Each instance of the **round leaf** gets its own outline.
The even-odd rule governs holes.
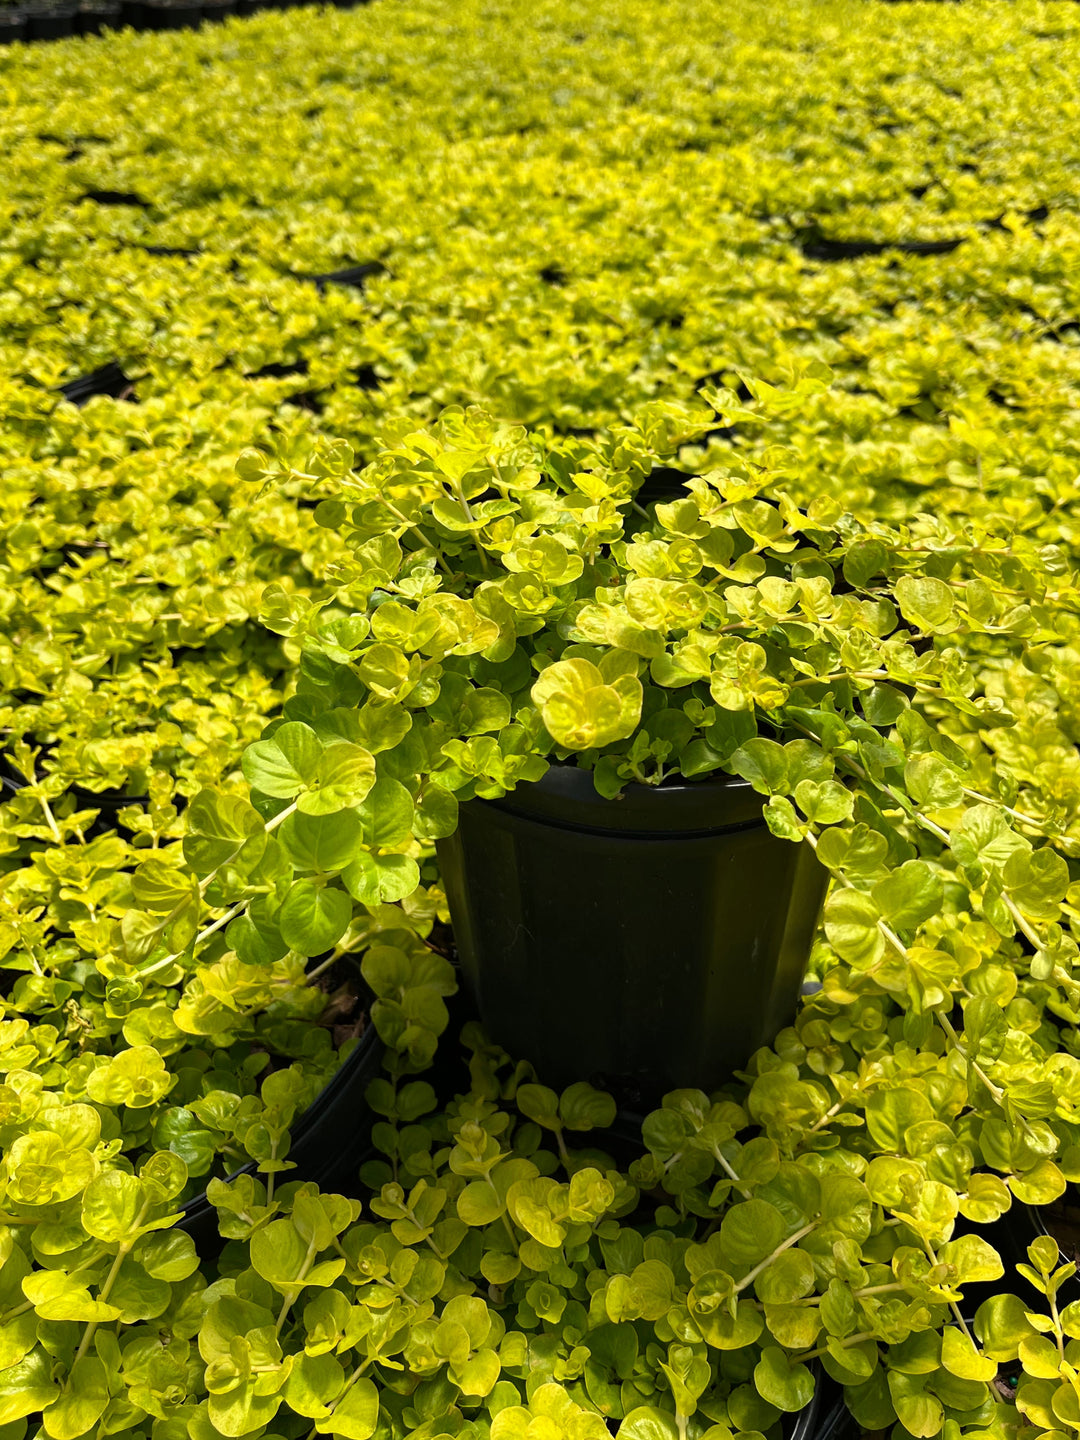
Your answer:
[[[345,932],[352,918],[352,904],[349,897],[341,890],[318,886],[309,880],[298,880],[293,883],[281,907],[278,918],[282,936],[293,951],[306,957],[320,954],[332,948]]]

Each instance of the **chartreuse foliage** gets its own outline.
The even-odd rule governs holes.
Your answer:
[[[132,982],[128,959],[165,924],[180,949],[198,905],[136,869],[152,850],[171,868],[201,790],[248,800],[239,757],[289,695],[303,637],[266,635],[254,618],[269,584],[268,617],[280,633],[309,602],[330,616],[350,555],[339,529],[317,522],[305,479],[257,491],[234,483],[235,454],[273,427],[284,464],[302,474],[315,441],[343,435],[360,468],[456,402],[565,437],[722,387],[724,426],[676,425],[641,455],[740,475],[759,458],[803,508],[823,496],[937,546],[918,515],[966,516],[1032,543],[1049,575],[1075,551],[1077,234],[1070,132],[1079,31],[1071,5],[933,7],[914,26],[890,7],[860,9],[858,27],[830,4],[719,14],[682,0],[661,13],[637,0],[600,8],[543,0],[530,29],[503,0],[446,16],[427,3],[321,16],[315,24],[273,15],[195,35],[125,37],[0,54],[0,143],[6,160],[0,259],[0,710],[6,802],[0,809],[0,958],[21,974],[16,1013],[54,1027],[74,1048],[104,1054],[133,1041],[184,1050],[229,1015],[297,1003],[296,963],[279,956],[274,974],[201,976],[177,1022],[151,1041],[144,1017],[191,977],[183,963]],[[1053,646],[1034,629],[1023,667],[987,653],[979,684],[1021,722],[970,737],[965,720],[947,732],[968,758],[967,786],[1067,834],[1076,811],[1071,756],[1078,694],[1074,641],[1061,615]],[[589,656],[571,657],[538,694],[545,717],[574,743],[623,731],[634,713],[635,676],[596,676]],[[643,730],[617,767],[655,773],[656,746],[678,748],[685,773],[739,747],[692,714],[670,735]],[[354,900],[393,904],[413,878],[409,845],[365,843],[350,864]],[[509,602],[524,615],[532,578],[583,594],[573,557],[505,551]],[[475,698],[456,764],[525,774],[534,761],[493,757],[502,702]],[[1021,634],[1030,600],[986,574],[971,593],[979,623]],[[821,240],[963,240],[957,250],[821,260]],[[77,408],[55,388],[113,360],[133,383]],[[452,821],[454,791],[434,785],[411,797],[420,842]],[[321,934],[332,933],[344,903],[299,890],[285,921],[317,909]],[[747,694],[758,653],[724,644],[733,693]],[[363,289],[307,279],[356,262],[369,266]],[[631,624],[651,629],[650,587],[636,585]],[[523,677],[492,674],[482,687],[517,699]],[[579,465],[575,439],[549,447],[566,474]],[[100,797],[111,790],[135,799],[115,817]],[[87,192],[144,198],[148,205],[98,203]],[[858,583],[874,546],[845,561]],[[287,1056],[315,1040],[295,1026]],[[393,704],[397,670],[377,678]],[[836,382],[807,383],[825,362]]]
[[[1016,1301],[985,1227],[1011,1206],[1050,1203],[1078,1178],[1078,777],[1075,77],[1080,41],[1074,5],[718,8],[541,0],[527,27],[508,3],[416,4],[299,19],[296,12],[191,35],[124,37],[0,53],[4,225],[0,250],[0,696],[5,802],[0,810],[0,1080],[0,1438],[349,1436],[670,1440],[769,1432],[804,1402],[822,1366],[867,1430],[1005,1436],[1022,1416],[1052,1440],[1075,1433],[1079,1328],[1052,1245],[1036,1242],[1029,1276],[1047,1305]],[[424,1078],[454,981],[432,930],[442,904],[430,851],[468,798],[500,795],[555,759],[590,765],[601,788],[734,771],[758,788],[776,833],[812,843],[835,879],[813,963],[824,989],[723,1096],[677,1095],[645,1123],[645,1157],[604,1154],[611,1102],[580,1085],[558,1097],[473,1038],[473,1092],[442,1110]],[[355,955],[389,1059],[366,1201],[317,1194],[289,1169],[288,1127],[337,1065],[318,981]],[[223,1257],[201,1265],[172,1218],[204,1187],[219,1210]],[[55,388],[113,360],[133,383],[76,408]],[[641,482],[668,463],[700,477],[654,504]],[[997,1363],[1024,1372],[1014,1409],[989,1386]],[[309,279],[361,262],[364,289]]]
[[[73,1252],[71,1226],[27,1219],[33,1201],[7,1191],[33,1237],[34,1269],[8,1224],[0,1413],[9,1424],[40,1410],[48,1437],[127,1432],[199,1437],[261,1435],[569,1437],[650,1440],[774,1433],[779,1420],[809,1402],[821,1367],[842,1385],[861,1426],[928,1438],[943,1430],[1005,1437],[1016,1416],[990,1385],[1001,1365],[1025,1371],[1016,1404],[1043,1430],[1071,1423],[1070,1352],[1080,1321],[1052,1298],[1074,1267],[1059,1268],[1056,1244],[1036,1240],[1025,1273],[1049,1295],[1046,1314],[1005,1293],[963,1313],[967,1288],[1003,1276],[998,1254],[960,1218],[982,1225],[1009,1206],[1009,1189],[991,1171],[970,1172],[971,1148],[931,1114],[955,1110],[963,1082],[881,1087],[861,1129],[827,1132],[820,1123],[792,1124],[800,1081],[787,1075],[785,1108],[764,1068],[739,1101],[677,1091],[644,1123],[645,1154],[623,1174],[601,1149],[576,1148],[615,1115],[611,1100],[583,1084],[556,1095],[473,1036],[473,1092],[433,1118],[434,1095],[424,1082],[373,1085],[371,1102],[389,1117],[377,1138],[388,1159],[369,1164],[370,1205],[291,1181],[272,1195],[252,1177],[209,1187],[228,1245],[219,1278],[207,1287],[189,1239],[166,1227],[184,1165],[160,1153],[135,1176],[111,1169],[86,1185],[78,1214],[84,1239]],[[82,1115],[70,1114],[76,1142],[89,1140]],[[571,1131],[574,1149],[546,1139]]]
[[[287,855],[292,875],[281,879],[278,931],[311,924],[313,951],[339,937],[353,900],[398,899],[411,848],[450,832],[459,800],[496,796],[568,758],[591,769],[600,793],[614,796],[626,782],[737,772],[767,798],[765,815],[775,834],[810,841],[837,881],[825,911],[825,934],[838,959],[887,983],[954,1034],[945,1001],[959,975],[1019,937],[1033,952],[1025,971],[1067,1007],[1077,1004],[1069,859],[1078,841],[1076,792],[1067,767],[1041,778],[1022,757],[1040,726],[1053,725],[1054,693],[1032,706],[1023,675],[1040,672],[1044,687],[1071,665],[1076,585],[1064,550],[1026,540],[987,515],[962,530],[926,515],[901,528],[854,516],[824,496],[803,507],[778,474],[747,462],[700,476],[647,509],[635,497],[657,461],[714,422],[714,411],[662,405],[600,439],[545,443],[476,411],[449,411],[432,431],[409,433],[373,465],[357,471],[343,442],[315,449],[303,472],[257,451],[241,458],[241,476],[266,483],[306,481],[318,522],[342,534],[351,554],[320,601],[269,587],[263,613],[300,659],[296,692],[243,760],[254,807],[283,826],[264,856]],[[214,897],[239,906],[253,884],[236,865]],[[171,915],[128,949],[135,968],[175,922]],[[991,1048],[998,1030],[992,991],[979,1026]],[[710,398],[724,420],[735,397],[717,390]],[[176,895],[191,896],[191,865],[175,878]],[[791,394],[817,392],[817,376],[800,379]]]
[[[36,747],[58,823],[94,808],[72,785],[145,794],[152,774],[167,806],[219,781],[282,697],[281,650],[258,641],[252,619],[266,583],[317,588],[341,547],[289,493],[239,503],[230,475],[235,454],[274,424],[303,450],[314,435],[344,436],[369,460],[398,423],[429,424],[445,405],[481,403],[508,420],[563,433],[624,421],[654,400],[686,401],[711,380],[781,386],[791,358],[829,364],[838,384],[779,415],[745,391],[734,428],[702,437],[681,459],[696,470],[781,441],[800,489],[903,520],[932,495],[935,513],[1008,512],[1016,529],[1076,548],[1078,236],[1072,122],[1080,36],[1071,4],[933,8],[918,18],[878,6],[790,5],[723,15],[691,0],[599,6],[541,0],[525,28],[510,0],[466,0],[450,21],[435,0],[303,20],[270,15],[193,35],[129,36],[0,54],[0,148],[6,160],[0,250],[0,617],[0,727]],[[111,361],[131,380],[77,408],[56,389]],[[4,811],[0,845],[10,855],[40,817]],[[310,279],[359,265],[363,288]],[[846,257],[826,242],[908,246]],[[161,810],[141,836],[179,833]]]
[[[178,840],[145,855],[95,964],[36,956],[12,997],[40,1019],[10,1019],[4,1211],[13,1280],[0,1325],[10,1364],[0,1388],[0,1421],[41,1413],[50,1440],[118,1430],[174,1436],[599,1436],[611,1423],[628,1440],[699,1440],[770,1431],[809,1400],[821,1369],[841,1384],[860,1424],[906,1436],[1008,1431],[1017,1414],[992,1385],[999,1364],[1023,1367],[1020,1411],[1069,1423],[1072,1310],[1027,1311],[984,1229],[1017,1203],[1050,1204],[1080,1172],[1075,1102],[1080,1066],[1054,1020],[1077,1018],[1074,783],[1063,729],[1057,767],[1030,760],[1066,720],[1054,682],[1068,670],[1076,585],[1067,554],[985,515],[963,527],[926,515],[899,527],[791,493],[785,472],[746,461],[696,477],[669,500],[649,501],[642,482],[687,438],[730,416],[735,396],[715,390],[708,409],[658,405],[599,439],[552,442],[474,411],[453,410],[358,470],[347,443],[318,445],[298,468],[280,447],[241,458],[245,483],[303,486],[346,555],[321,596],[270,586],[263,612],[298,667],[284,711],[242,755],[243,779],[195,796]],[[811,843],[834,878],[814,962],[823,990],[722,1095],[677,1092],[645,1121],[639,1158],[607,1154],[614,1102],[582,1083],[559,1095],[470,1032],[472,1090],[442,1110],[423,1073],[445,1021],[450,968],[424,941],[440,899],[421,887],[432,841],[454,828],[458,804],[538,777],[552,760],[588,766],[606,795],[627,783],[735,772],[754,784],[777,835]],[[320,1193],[288,1173],[286,1128],[328,1060],[303,1047],[306,962],[358,949],[391,1063],[368,1097],[378,1115],[366,1202]],[[217,1270],[155,1273],[150,1234],[165,1233],[191,1173],[203,1176],[227,1243]],[[214,1176],[214,1155],[256,1159],[259,1175]],[[817,372],[795,379],[785,403],[820,392]],[[266,1049],[297,1061],[260,1079]],[[63,996],[79,996],[64,1028],[50,1020]],[[77,1041],[83,1007],[97,1030]]]

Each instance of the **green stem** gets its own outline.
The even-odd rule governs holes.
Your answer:
[[[351,1375],[336,1400],[328,1406],[332,1412],[342,1401],[351,1388],[366,1372],[376,1362],[377,1356],[369,1356]],[[318,1440],[319,1431],[314,1426],[308,1435],[307,1440]]]
[[[949,1300],[949,1306],[961,1329],[971,1345],[977,1350],[967,1324],[956,1302]],[[923,1238],[922,1242],[924,1250],[932,1265],[936,1267],[940,1262],[935,1251],[928,1241]]]
[[[909,1287],[902,1282],[892,1282],[887,1284],[865,1287],[851,1292],[853,1298],[858,1299],[866,1298],[880,1294],[907,1291]],[[812,1308],[820,1305],[824,1297],[819,1294],[788,1302],[793,1305],[805,1308]],[[763,1312],[766,1307],[760,1302],[755,1300],[747,1302]]]
[[[480,543],[478,535],[475,531],[470,531],[473,546],[479,556],[482,568],[485,573],[490,573],[490,564],[488,556]],[[470,525],[475,524],[472,512],[460,481],[454,488],[456,496]]]
[[[1065,1360],[1063,1333],[1056,1301],[1056,1292],[1052,1293],[1048,1290],[1047,1296],[1055,1331],[1055,1337],[1061,1360]],[[1080,1391],[1077,1398],[1080,1399]]]
[[[453,573],[446,561],[440,547],[432,540],[416,525],[408,520],[384,495],[376,494],[375,498],[388,509],[403,526],[419,540],[423,546],[434,554],[437,566],[447,576],[453,579]]]
[[[1008,893],[1003,891],[1002,896],[1007,908],[1012,916],[1018,927],[1038,951],[1044,948],[1044,942],[1032,927]]]
[[[1005,1092],[991,1081],[979,1065],[970,1058],[948,1016],[940,1012],[934,1011],[935,1017],[949,1040],[963,1060],[972,1066],[974,1072],[985,1086],[997,1104],[1005,1106]],[[1022,1123],[1026,1126],[1026,1121],[1020,1116]]]
[[[283,1299],[275,1325],[275,1336],[279,1336],[292,1306],[304,1287],[304,1279],[313,1266],[317,1251],[317,1247],[314,1242],[310,1242],[298,1276]]]
[[[58,845],[63,845],[63,838],[52,812],[48,801],[43,794],[38,797],[40,807],[43,813],[54,839],[55,843]]]
[[[562,1128],[560,1125],[554,1132],[559,1153],[564,1168],[569,1169],[570,1163],[570,1157],[563,1138]]]
[[[1006,1104],[1005,1092],[993,1082],[982,1068],[969,1056],[949,1018],[942,1012],[934,1010],[933,1015],[957,1052],[985,1086],[995,1102],[1004,1109]],[[907,948],[891,928],[883,921],[879,919],[877,925],[879,931],[907,963],[911,961]],[[1021,1125],[1026,1129],[1030,1129],[1025,1118],[1020,1116]]]
[[[272,1204],[274,1192],[276,1171],[270,1170],[267,1174],[267,1205]],[[272,1144],[271,1161],[277,1161],[277,1139]]]
[[[1042,835],[1049,839],[1055,838],[1048,835],[1043,824],[1035,818],[1008,805],[1001,801],[965,786],[963,790],[964,795],[977,801],[999,807],[1020,822],[1036,830]]]
[[[799,680],[788,682],[788,689],[800,688],[820,684],[825,684],[833,680],[842,679],[887,679],[891,678],[888,671],[883,670],[873,671],[849,671],[845,671],[803,678]]]
[[[105,1303],[118,1276],[122,1263],[133,1247],[139,1231],[149,1209],[149,1204],[145,1203],[141,1208],[132,1227],[133,1235],[121,1243],[98,1296],[100,1302]],[[72,1370],[85,1355],[98,1326],[98,1322],[88,1322],[72,1364]]]
[[[519,1251],[518,1241],[505,1211],[503,1211],[500,1217],[513,1247],[514,1254],[517,1255]]]
[[[844,1106],[848,1102],[844,1098],[834,1103],[813,1125],[809,1127],[808,1134],[812,1134],[817,1132],[831,1120]]]
[[[235,904],[215,921],[197,934],[192,943],[192,953],[207,939],[222,928],[243,911],[249,902],[248,896]],[[146,969],[135,972],[135,978],[141,981],[173,964],[182,957],[185,951],[170,953]]]
[[[718,1146],[713,1149],[714,1157],[731,1180],[734,1186],[742,1195],[748,1199],[752,1197],[752,1191],[746,1187],[737,1173],[723,1155]]]
[[[838,1341],[842,1348],[849,1348],[869,1340],[877,1340],[876,1335],[872,1332],[862,1332]],[[799,1363],[806,1364],[812,1360],[820,1358],[830,1353],[828,1346],[821,1346],[797,1357]]]
[[[246,841],[246,836],[245,841],[233,851],[229,858],[209,873],[199,884],[200,895],[204,894],[207,889],[225,866],[233,861],[239,853]],[[298,809],[298,802],[294,802],[269,820],[264,823],[264,830],[267,834],[272,831]]]
[[[335,964],[339,958],[341,953],[336,947],[329,958],[307,974],[306,983],[309,986],[315,982],[321,975]]]
[[[817,1228],[819,1222],[813,1220],[797,1231],[782,1243],[734,1286],[736,1294],[747,1288],[779,1255],[793,1246],[802,1238]]]

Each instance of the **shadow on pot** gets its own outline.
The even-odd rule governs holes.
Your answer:
[[[296,1120],[291,1130],[288,1158],[296,1168],[283,1173],[284,1180],[314,1181],[324,1190],[347,1194],[357,1192],[359,1167],[369,1154],[372,1128],[376,1118],[365,1102],[365,1092],[370,1082],[380,1074],[384,1048],[370,1019],[356,1045],[318,1097]],[[190,1201],[176,1227],[191,1236],[202,1259],[212,1258],[225,1244],[218,1231],[217,1212],[204,1191]],[[226,1179],[258,1174],[257,1162],[251,1161],[230,1173]]]

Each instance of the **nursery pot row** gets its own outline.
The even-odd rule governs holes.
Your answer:
[[[762,797],[740,778],[726,776],[668,786],[628,785],[618,800],[598,795],[590,771],[554,764],[539,782],[520,785],[502,800],[466,802],[456,832],[437,846],[464,977],[489,1036],[516,1057],[532,1062],[544,1083],[559,1086],[587,1077],[633,1109],[657,1103],[673,1087],[715,1088],[792,1019],[828,878],[808,847],[775,838],[764,823]]]
[[[248,16],[259,10],[287,8],[300,0],[81,0],[57,0],[48,4],[31,0],[25,8],[0,6],[0,45],[18,40],[37,41],[54,40],[77,35],[98,34],[110,29],[131,28],[138,30],[171,30],[196,28],[203,22],[221,21],[231,15]],[[338,8],[350,8],[365,0],[334,0]]]

